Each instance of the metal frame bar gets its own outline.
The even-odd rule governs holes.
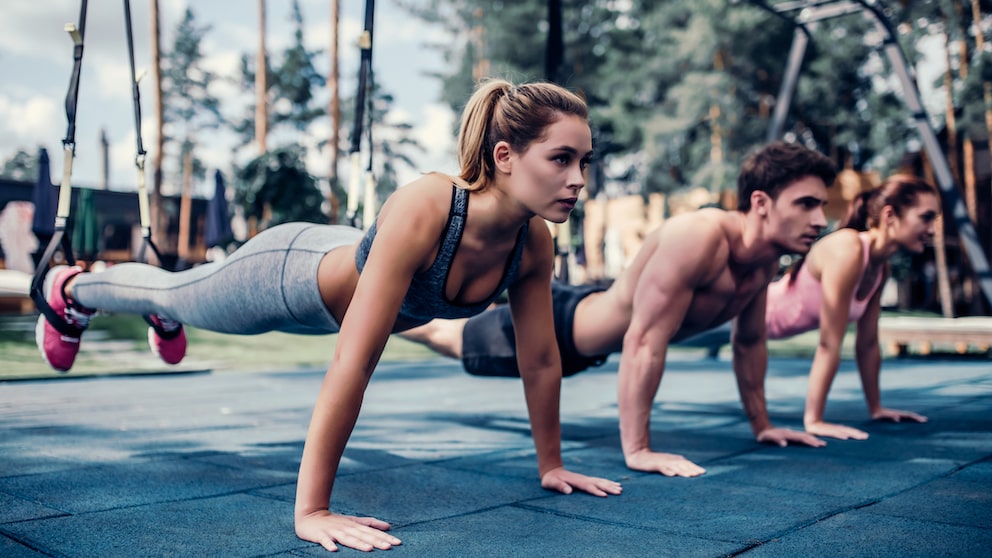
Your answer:
[[[770,142],[781,137],[809,38],[809,31],[804,26],[823,20],[859,12],[871,21],[883,37],[882,51],[891,63],[902,88],[904,100],[913,118],[936,176],[946,214],[950,214],[957,228],[959,237],[987,302],[992,306],[992,271],[967,210],[924,106],[912,71],[886,17],[872,2],[863,0],[816,0],[803,2],[787,2],[771,8],[779,13],[800,9],[800,13],[794,20],[796,29],[783,81],[767,138]]]

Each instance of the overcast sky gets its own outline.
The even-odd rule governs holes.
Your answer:
[[[63,159],[61,141],[67,132],[64,102],[72,66],[72,43],[63,25],[79,20],[80,0],[6,1],[0,19],[0,75],[5,76],[0,91],[0,162],[22,149],[34,154],[40,145],[47,148],[51,157],[53,181],[60,182]],[[76,157],[73,169],[73,184],[96,187],[100,181],[99,136],[104,129],[110,142],[110,188],[134,189],[138,181],[134,161],[136,147],[122,2],[89,1],[76,130]],[[414,155],[418,169],[400,168],[402,184],[431,169],[457,173],[451,111],[438,102],[440,84],[426,72],[448,71],[436,52],[423,47],[424,40],[441,41],[440,30],[416,20],[389,0],[377,0],[373,67],[378,83],[395,96],[396,108],[393,118],[414,124],[416,137],[429,152]],[[192,4],[198,25],[210,25],[202,49],[207,67],[222,76],[237,78],[242,52],[253,56],[257,43],[257,2],[249,0],[212,0]],[[341,93],[348,98],[354,96],[360,55],[356,42],[364,21],[364,1],[341,0]],[[329,65],[330,27],[330,0],[300,0],[306,24],[305,40],[309,49],[324,51],[317,59],[318,70],[326,74]],[[293,41],[289,0],[267,0],[267,41],[270,55],[277,56]],[[209,167],[231,171],[231,150],[238,141],[229,135],[202,135],[198,154]],[[148,0],[132,1],[137,72],[147,71],[150,66]],[[185,0],[160,0],[162,49],[171,49],[175,29],[189,3]],[[152,115],[153,85],[149,74],[141,83],[143,145],[151,153],[155,143]],[[919,83],[934,114],[942,111],[941,95],[933,95],[930,84],[940,71],[942,50],[935,47]],[[231,84],[218,82],[214,92],[222,101],[222,110],[228,117],[241,117],[247,97]],[[313,146],[330,136],[328,117],[317,122],[306,136],[292,139]],[[312,146],[308,163],[312,173],[325,175],[329,167],[329,157]],[[318,104],[326,107],[330,92],[325,88],[318,92]],[[350,166],[343,160],[339,170],[344,180]],[[210,187],[202,184],[199,194],[209,195]],[[282,143],[280,136],[270,140],[270,147]],[[166,192],[179,187],[175,184],[165,184]],[[341,140],[347,145],[347,132]]]
[[[21,148],[33,154],[40,146],[48,149],[52,162],[52,177],[56,184],[61,178],[63,157],[61,140],[66,136],[65,98],[72,67],[72,43],[63,25],[79,21],[80,0],[5,1],[0,24],[0,75],[4,76],[0,94],[0,160],[6,160]],[[138,182],[134,161],[136,145],[122,2],[89,2],[76,125],[76,158],[72,170],[74,185],[95,186],[100,183],[99,140],[101,130],[105,130],[110,144],[110,188],[133,189]],[[430,152],[417,156],[418,169],[404,171],[400,182],[408,181],[424,170],[455,171],[451,111],[438,103],[440,84],[424,73],[445,70],[438,54],[423,47],[424,37],[437,38],[438,30],[413,19],[389,0],[378,0],[375,15],[373,65],[377,82],[394,95],[397,109],[394,118],[414,123],[418,139]],[[199,26],[210,25],[201,48],[208,68],[223,76],[238,77],[241,53],[255,54],[258,23],[257,2],[247,0],[213,0],[191,4]],[[364,25],[364,1],[341,1],[340,89],[343,97],[354,97],[360,54],[355,42]],[[324,51],[317,61],[318,70],[326,74],[330,63],[330,2],[326,0],[299,0],[306,24],[304,39],[309,49]],[[273,57],[293,42],[290,0],[267,1],[267,47]],[[150,68],[148,0],[134,0],[131,5],[137,73]],[[226,135],[201,136],[199,155],[210,167],[229,172],[235,139]],[[189,2],[182,0],[159,0],[163,50],[171,49],[174,32]],[[153,84],[149,73],[141,82],[142,141],[150,156],[154,147]],[[232,85],[218,83],[214,92],[222,101],[222,113],[240,118],[246,97]],[[314,143],[329,137],[329,119],[322,119],[301,142]],[[311,150],[311,173],[326,174],[330,159],[315,149]],[[320,90],[317,103],[326,108],[330,91]],[[348,172],[342,160],[341,174]]]

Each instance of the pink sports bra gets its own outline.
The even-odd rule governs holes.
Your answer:
[[[770,284],[767,295],[766,324],[768,339],[781,339],[819,328],[820,309],[822,302],[821,283],[811,275],[806,265],[799,269],[796,279],[790,283],[790,277],[786,276]],[[881,273],[868,294],[863,300],[858,300],[856,296],[852,297],[849,312],[849,322],[854,322],[862,317],[870,300],[880,286]],[[861,271],[858,278],[859,285],[868,266],[870,240],[866,232],[862,232],[858,234],[862,244],[863,260]]]

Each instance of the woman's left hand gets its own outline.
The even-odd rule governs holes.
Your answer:
[[[871,418],[874,420],[881,420],[894,422],[898,423],[904,420],[912,421],[920,423],[925,423],[928,419],[924,416],[913,412],[886,408],[881,408],[872,413]]]
[[[592,477],[572,472],[562,467],[558,467],[545,473],[541,479],[542,488],[558,491],[565,494],[571,494],[575,488],[593,495],[603,497],[610,495],[619,495],[622,491],[621,483],[602,478]]]

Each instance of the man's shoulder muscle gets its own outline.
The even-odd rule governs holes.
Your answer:
[[[703,209],[673,217],[654,233],[654,241],[657,245],[652,255],[656,259],[660,259],[670,265],[678,265],[688,270],[694,270],[702,274],[696,278],[702,282],[725,267],[729,253],[728,227],[726,225],[727,212],[714,209]]]

